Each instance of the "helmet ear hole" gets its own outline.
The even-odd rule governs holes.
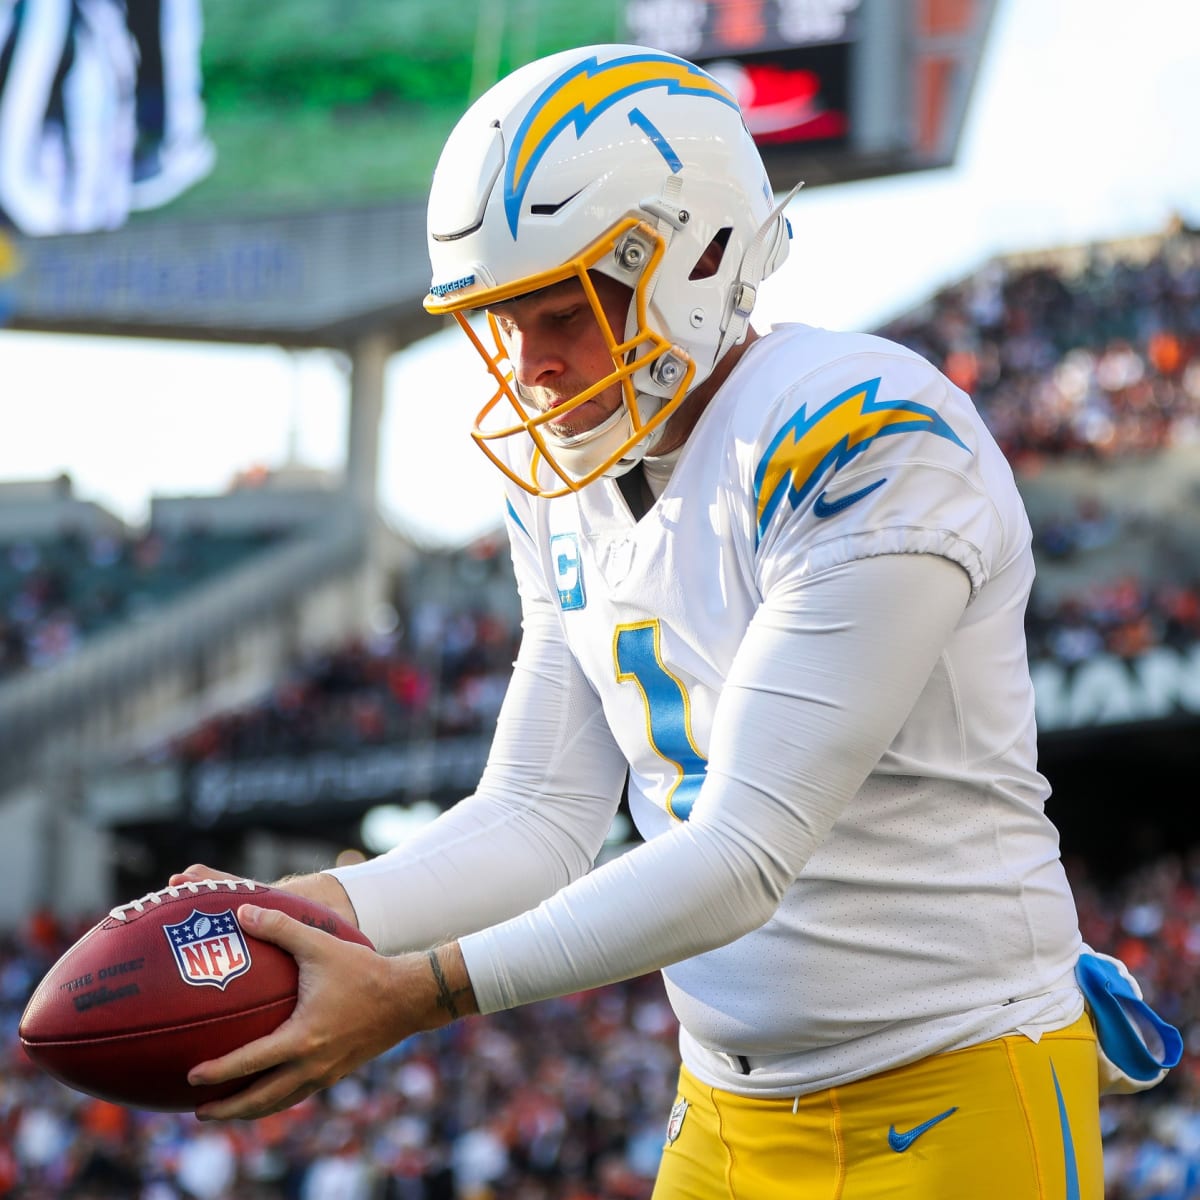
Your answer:
[[[733,227],[726,226],[717,232],[696,262],[688,276],[689,281],[696,281],[711,278],[719,270]]]

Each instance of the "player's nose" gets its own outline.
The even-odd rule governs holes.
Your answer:
[[[522,388],[529,389],[548,386],[565,372],[566,362],[562,349],[548,340],[532,334],[522,334],[518,332],[510,339],[509,354],[515,377]]]

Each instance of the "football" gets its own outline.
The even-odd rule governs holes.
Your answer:
[[[247,1087],[249,1078],[215,1086],[191,1087],[186,1078],[191,1067],[272,1032],[291,1014],[297,998],[298,966],[291,954],[242,930],[236,912],[244,901],[277,910],[339,938],[371,947],[370,939],[328,907],[262,883],[242,879],[194,882],[154,892],[114,909],[67,950],[38,985],[21,1018],[18,1036],[29,1058],[44,1071],[78,1091],[130,1107],[160,1111],[190,1111],[202,1103]]]

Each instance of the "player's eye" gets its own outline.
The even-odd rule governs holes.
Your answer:
[[[582,314],[585,310],[586,306],[579,304],[574,304],[567,308],[557,310],[550,315],[551,321],[558,325],[568,325]]]

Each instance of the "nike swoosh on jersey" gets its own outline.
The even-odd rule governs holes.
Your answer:
[[[865,487],[832,500],[828,500],[824,491],[819,494],[814,501],[813,510],[815,516],[819,518],[827,518],[837,514],[864,498],[886,482],[886,477]]]
[[[921,1136],[930,1129],[956,1112],[957,1105],[904,1132],[897,1132],[894,1125],[889,1127],[888,1136],[888,1144],[897,1153],[905,1151]]]

